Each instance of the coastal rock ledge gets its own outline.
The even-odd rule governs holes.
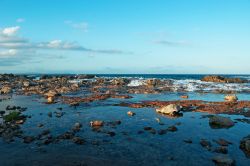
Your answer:
[[[238,78],[227,78],[222,76],[212,75],[208,75],[210,76],[206,76],[201,79],[201,81],[208,82],[224,83],[249,83],[247,82],[249,81]]]

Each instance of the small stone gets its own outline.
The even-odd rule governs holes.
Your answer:
[[[189,97],[188,95],[182,95],[181,98],[186,99],[190,98]]]
[[[167,133],[167,130],[162,130],[164,129],[158,131],[158,133],[159,135],[163,135]]]
[[[227,154],[228,152],[228,151],[227,147],[223,146],[219,146],[221,147],[217,147],[214,151],[214,152],[219,153]]]
[[[174,132],[178,130],[177,127],[173,126],[171,126],[166,129],[169,131]]]
[[[186,140],[182,140],[186,143],[191,144],[192,142],[192,140],[190,139],[184,139]]]
[[[203,147],[210,151],[212,146],[211,142],[205,139],[201,139],[200,143],[202,147]]]
[[[48,116],[51,117],[52,117],[52,112],[48,112]]]
[[[33,136],[26,136],[23,138],[23,142],[28,144],[29,143],[33,142],[35,139]]]
[[[213,157],[212,160],[217,166],[234,166],[235,165],[235,161],[229,157],[227,156],[221,155],[220,155]]]
[[[81,145],[85,143],[84,139],[83,139],[79,137],[73,137],[72,140],[75,144]]]
[[[227,146],[231,144],[232,144],[232,143],[224,139],[223,139],[219,138],[221,139],[215,140],[216,143],[222,146]]]
[[[130,116],[134,116],[136,114],[134,112],[130,111],[129,111],[126,113]]]
[[[91,127],[101,127],[105,124],[104,123],[103,121],[95,120],[96,121],[91,121],[90,124]]]

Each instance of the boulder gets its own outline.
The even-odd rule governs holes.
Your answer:
[[[216,129],[225,128],[229,128],[234,126],[234,122],[229,118],[216,115],[214,116],[209,117],[209,123],[210,127]]]
[[[169,115],[169,116],[173,116],[178,115],[181,110],[181,106],[179,106],[175,104],[171,104],[169,105],[161,108],[157,108],[156,111],[156,112]]]
[[[245,154],[247,158],[250,158],[250,135],[249,135],[245,137],[240,141],[240,148]]]
[[[238,99],[236,95],[226,95],[224,99],[226,99],[224,100],[230,102],[234,102],[238,101]]]
[[[0,93],[1,94],[8,94],[12,92],[12,88],[7,86],[5,86],[1,88]]]

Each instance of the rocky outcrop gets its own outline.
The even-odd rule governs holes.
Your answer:
[[[212,75],[210,76],[206,76],[200,80],[207,82],[211,82],[224,83],[246,83],[249,81],[238,78],[228,78],[221,76]]]
[[[240,141],[240,148],[245,154],[247,158],[250,158],[250,135],[249,135],[245,137]]]

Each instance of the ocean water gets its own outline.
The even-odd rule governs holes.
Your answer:
[[[248,88],[249,84],[227,84],[205,83],[199,81],[204,75],[97,75],[97,77],[114,78],[124,77],[129,78],[132,85],[136,86],[148,78],[169,79],[174,81],[174,87],[183,86],[190,90],[183,92],[170,92],[158,94],[129,94],[134,98],[128,99],[110,99],[88,103],[81,103],[79,107],[73,107],[59,102],[54,104],[45,104],[45,98],[36,95],[32,96],[13,95],[11,99],[0,102],[0,110],[5,110],[6,106],[14,105],[28,108],[23,114],[31,117],[21,126],[24,135],[31,136],[36,136],[44,130],[49,129],[53,138],[71,129],[74,124],[78,122],[82,124],[82,128],[77,135],[83,138],[86,142],[82,145],[76,145],[70,140],[64,140],[47,145],[40,145],[39,139],[29,144],[24,144],[21,138],[15,138],[15,142],[7,143],[0,138],[0,166],[25,166],[29,165],[42,166],[94,166],[98,165],[103,166],[139,166],[157,166],[161,165],[180,166],[184,165],[191,166],[198,166],[202,165],[211,166],[215,165],[211,159],[215,156],[222,155],[212,151],[216,148],[220,146],[213,141],[222,138],[232,142],[228,147],[228,156],[235,160],[237,165],[242,166],[246,166],[250,165],[250,159],[246,157],[239,147],[240,140],[244,137],[250,134],[250,124],[241,122],[237,122],[232,128],[226,129],[212,129],[209,125],[208,118],[202,118],[207,113],[189,112],[184,113],[183,117],[175,118],[170,118],[156,113],[155,108],[132,108],[116,106],[114,105],[124,102],[139,102],[145,100],[186,100],[179,97],[182,95],[189,95],[189,100],[220,101],[224,101],[224,94],[209,93],[213,87],[220,88],[234,88],[241,89]],[[105,122],[110,122],[120,120],[121,124],[115,127],[107,126],[102,127],[104,131],[111,131],[116,134],[112,138],[109,134],[94,132],[88,123],[93,120],[102,120]],[[169,132],[164,135],[154,134],[144,131],[144,127],[151,127],[158,131],[167,127],[174,125],[179,129],[175,132]],[[208,151],[200,145],[200,139],[206,139],[212,143],[212,150]],[[250,100],[250,93],[238,92],[237,97],[241,100]],[[230,117],[233,120],[241,118],[250,119],[240,115],[228,115],[224,114],[220,116]],[[199,93],[195,91],[202,85],[209,89],[207,93]],[[62,107],[63,116],[58,119],[55,115],[59,107]],[[127,111],[132,111],[137,114],[132,117],[127,116]],[[249,76],[230,75],[230,77],[241,77],[249,80]],[[187,144],[182,140],[191,139],[193,143]],[[71,95],[85,95],[84,91]],[[155,118],[159,118],[163,125],[160,125]],[[48,112],[52,112],[52,117],[48,117]],[[42,123],[43,127],[38,127]]]

